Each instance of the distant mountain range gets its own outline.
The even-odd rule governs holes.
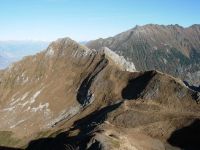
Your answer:
[[[48,42],[36,41],[0,41],[0,69],[2,69],[6,67],[13,62],[17,61],[18,60],[25,56],[30,55],[32,55],[44,49],[48,46],[49,43]]]
[[[188,82],[196,86],[200,85],[200,25],[193,25],[189,27],[185,28],[178,25],[166,25],[168,26],[161,25],[150,24],[143,26],[138,26],[125,32],[119,34],[115,36],[104,39],[98,39],[87,43],[86,46],[92,49],[99,49],[102,47],[107,47],[114,51],[118,54],[124,56],[128,60],[134,63],[137,70],[139,71],[154,70],[158,70],[172,75]]]

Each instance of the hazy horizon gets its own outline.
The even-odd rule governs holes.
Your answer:
[[[9,42],[7,43],[12,42],[10,43],[15,42],[34,42],[32,43],[36,42],[40,42],[49,43],[56,40],[60,38],[71,38],[72,40],[76,40],[72,38],[66,35],[66,36],[61,37],[57,37],[51,40],[34,39],[5,39],[1,40],[0,38],[0,42]],[[100,37],[86,40],[83,39],[83,40],[76,41],[81,43],[83,42],[87,42],[93,40],[95,40],[99,38],[108,38],[116,35],[122,32],[129,30],[137,26],[142,26],[150,24],[153,24],[151,23],[147,23],[149,24],[139,25],[135,24],[137,25],[135,25],[131,28],[131,27],[122,31],[120,31],[111,35],[108,35],[104,37]],[[196,24],[192,24],[188,26],[184,26],[179,24],[177,24],[185,28],[189,27],[193,25],[194,25]],[[170,25],[177,25],[175,24],[154,24],[157,25],[167,25],[165,26]],[[200,25],[199,23],[198,25]]]
[[[200,1],[194,0],[176,0],[178,1],[169,0],[164,2],[157,0],[147,1],[143,0],[139,1],[129,0],[121,0],[117,1],[111,0],[100,0],[102,1],[88,0],[84,1],[78,0],[28,0],[30,1],[22,0],[17,1],[11,0],[2,0],[0,5],[1,13],[0,12],[1,24],[0,41],[40,41],[49,42],[61,37],[69,37],[77,41],[87,41],[99,38],[104,38],[112,36],[132,28],[137,25],[154,24],[165,25],[174,24],[178,24],[184,27],[188,27],[194,24],[200,24],[200,17],[196,14],[200,14]]]

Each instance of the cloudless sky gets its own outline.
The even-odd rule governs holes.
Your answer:
[[[54,40],[60,37],[70,37],[75,40],[80,41],[85,41],[98,38],[111,36],[134,27],[136,25],[142,25],[151,23],[160,24],[179,24],[185,27],[187,27],[193,24],[200,24],[200,0],[0,0],[0,40],[40,40],[49,41]]]

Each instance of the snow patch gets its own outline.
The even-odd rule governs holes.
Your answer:
[[[14,97],[11,101],[13,102],[9,104],[11,105],[9,106],[13,106],[14,105],[22,99],[18,98],[15,100]]]
[[[4,107],[3,111],[12,111],[16,108],[15,107],[14,105],[13,107],[5,108]]]
[[[19,121],[15,124],[9,127],[12,128],[10,129],[14,128],[25,121],[26,120],[21,120]]]
[[[32,96],[30,100],[30,104],[34,103],[36,100],[36,99],[40,94],[42,90],[37,91],[33,96]]]
[[[21,104],[20,102],[19,106],[20,104],[23,108],[24,107],[31,102],[27,101],[26,102]]]
[[[17,102],[22,101],[28,96],[29,92],[26,92],[23,96],[18,98],[15,100],[14,97],[11,101],[13,102],[9,104],[12,106],[15,105]]]
[[[42,111],[44,109],[48,110],[49,112],[48,106],[49,108],[49,103],[42,104],[40,103],[38,107],[35,107],[31,108],[32,113],[33,112]]]
[[[22,106],[22,108],[26,106],[28,104],[33,104],[36,100],[36,99],[40,94],[42,90],[42,89],[34,93],[32,97],[28,100],[24,102],[24,101],[28,96],[30,92],[26,92],[23,96],[20,97],[15,100],[13,97],[12,102],[11,104],[10,102],[10,106],[14,106],[12,105],[18,106]],[[21,103],[18,103],[19,102]]]

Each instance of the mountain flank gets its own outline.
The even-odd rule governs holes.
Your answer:
[[[24,59],[12,65],[10,68],[0,71],[0,146],[31,150],[41,150],[91,149],[108,150],[112,149],[131,150],[165,150],[192,149],[196,150],[200,148],[199,142],[200,134],[199,122],[200,116],[200,109],[199,104],[200,98],[200,94],[188,88],[181,80],[157,71],[136,71],[134,64],[126,61],[124,57],[119,56],[108,48],[104,47],[97,51],[86,47],[68,38],[63,38],[51,43],[47,49],[37,55],[25,57]]]
[[[176,77],[180,78],[190,84],[198,87],[200,84],[200,25],[193,25],[189,27],[185,28],[181,26],[177,25],[161,25],[149,24],[142,26],[137,26],[129,30],[119,34],[115,36],[104,39],[99,39],[91,41],[86,44],[89,48],[98,50],[102,47],[107,47],[109,48],[118,54],[125,57],[126,60],[133,62],[135,66],[138,71],[158,70],[165,73],[170,74]]]

